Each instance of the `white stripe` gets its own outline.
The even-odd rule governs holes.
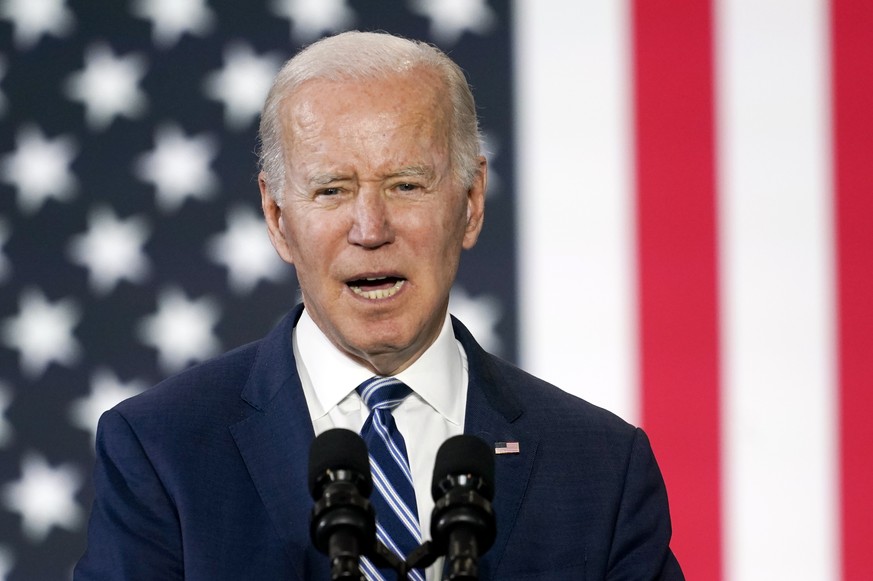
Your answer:
[[[396,407],[406,398],[404,397],[389,400],[385,400],[381,402],[375,406],[370,406],[375,409],[392,411]]]
[[[396,493],[383,478],[379,479],[374,478],[374,482],[375,486],[385,499],[394,514],[416,541],[420,541],[421,537],[417,524],[417,520],[412,517],[411,513]]]
[[[377,415],[374,415],[371,427],[380,437],[391,456],[396,464],[401,470],[411,485],[413,481],[408,461],[405,455],[398,447],[396,443],[390,436],[387,428],[381,421]]]
[[[375,566],[365,557],[361,557],[360,562],[360,567],[363,571],[368,581],[385,581],[384,578]]]
[[[632,421],[638,420],[634,254],[633,170],[630,125],[629,9],[627,0],[547,1],[518,0],[514,3],[517,69],[516,82],[519,224],[520,359],[525,369]]]
[[[398,494],[376,461],[375,461],[371,455],[370,459],[373,482],[378,490],[397,516],[417,542],[421,542],[421,535],[417,515],[414,515],[403,499]]]
[[[390,550],[394,554],[403,558],[405,557],[397,544],[388,534],[381,523],[377,522],[376,527],[377,528],[376,535],[378,540]]]
[[[384,377],[380,378],[374,378],[361,393],[361,396],[365,403],[369,406],[369,401],[375,391],[386,385],[400,383],[400,381],[393,377]]]
[[[721,0],[716,3],[720,166],[720,206],[723,319],[724,497],[726,580],[739,581],[782,579],[838,580],[837,538],[834,339],[830,186],[827,7],[826,0]]]

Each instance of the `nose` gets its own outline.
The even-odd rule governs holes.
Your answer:
[[[387,202],[379,190],[364,187],[359,190],[354,201],[352,226],[349,232],[348,239],[350,243],[366,248],[377,248],[394,240],[394,233],[391,226]]]

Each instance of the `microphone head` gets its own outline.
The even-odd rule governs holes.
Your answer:
[[[309,490],[314,500],[320,498],[324,486],[333,480],[333,474],[340,470],[345,470],[351,473],[362,496],[368,498],[372,490],[372,481],[367,447],[363,439],[355,432],[345,429],[332,429],[324,432],[314,439],[310,448],[309,467]]]
[[[436,457],[431,492],[434,500],[438,500],[447,492],[450,487],[469,482],[470,487],[475,487],[477,492],[488,501],[492,500],[494,492],[494,452],[485,442],[475,436],[467,435],[460,435],[447,439],[439,449]]]

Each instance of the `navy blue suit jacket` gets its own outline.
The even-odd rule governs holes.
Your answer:
[[[292,581],[328,580],[328,560],[311,546],[308,521],[312,503],[307,487],[308,451],[314,434],[291,347],[291,331],[302,309],[298,306],[266,338],[190,369],[105,413],[99,424],[94,482],[96,494],[90,521],[88,547],[74,573],[76,581],[155,580],[219,581],[223,580]],[[453,320],[455,333],[468,355],[470,379],[464,432],[491,442],[519,441],[520,453],[495,456],[497,535],[494,545],[480,561],[481,580],[675,580],[683,577],[669,546],[671,527],[664,483],[645,434],[610,413],[570,395],[484,352],[461,324]]]

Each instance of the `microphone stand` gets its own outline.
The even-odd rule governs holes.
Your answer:
[[[406,561],[402,560],[391,551],[380,541],[376,539],[373,545],[364,554],[376,568],[390,568],[397,572],[399,581],[406,581],[408,572]]]
[[[397,569],[400,581],[408,580],[407,571],[414,569],[424,569],[430,566],[440,557],[447,556],[444,551],[440,551],[436,544],[429,540],[410,553],[404,564],[405,570]],[[477,556],[468,554],[461,554],[452,562],[446,564],[442,579],[446,581],[478,581]],[[469,543],[476,543],[475,538],[469,539]]]
[[[364,554],[376,568],[391,568],[398,574],[398,581],[408,581],[409,571],[413,569],[424,569],[434,563],[443,554],[439,552],[435,544],[431,541],[427,541],[418,547],[409,554],[406,560],[402,560],[380,542],[377,539],[373,546]]]
[[[405,563],[407,570],[419,568],[424,569],[433,564],[439,557],[443,555],[432,541],[428,540],[409,554]]]
[[[390,568],[398,574],[398,581],[408,581],[409,570],[418,569],[425,569],[433,564],[438,558],[447,556],[447,547],[448,539],[444,539],[442,543],[438,544],[428,540],[412,551],[404,561],[391,551],[379,539],[374,539],[374,543],[362,551],[361,555],[367,557],[375,568]],[[464,551],[458,553],[452,562],[447,563],[443,575],[443,581],[478,581],[477,555]],[[460,545],[480,548],[475,534],[463,534]],[[490,504],[486,499],[470,494],[474,503],[490,511]],[[345,567],[356,566],[360,580],[364,581],[364,577],[357,568],[358,558],[344,560]],[[335,581],[354,578],[343,576],[335,576],[338,570],[334,569],[332,579]],[[455,515],[452,520],[466,520],[467,515]]]

